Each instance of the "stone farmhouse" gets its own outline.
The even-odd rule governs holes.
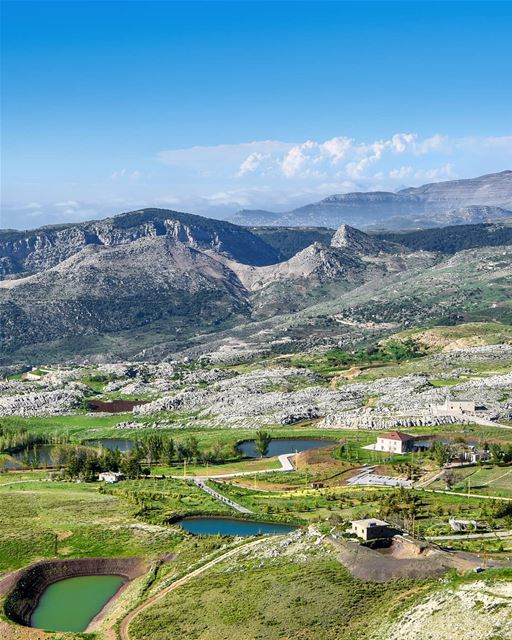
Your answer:
[[[457,401],[446,398],[445,402],[440,405],[430,405],[431,410],[433,415],[438,416],[448,416],[461,417],[465,415],[470,415],[475,413],[475,401]]]

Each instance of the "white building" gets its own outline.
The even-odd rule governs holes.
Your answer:
[[[415,437],[399,431],[394,431],[392,432],[385,433],[377,437],[377,442],[374,446],[372,450],[398,454],[403,454],[411,452],[414,450],[414,445]]]
[[[99,474],[98,479],[100,481],[102,481],[108,483],[116,483],[123,479],[124,477],[122,473],[109,471],[110,472],[103,472]]]

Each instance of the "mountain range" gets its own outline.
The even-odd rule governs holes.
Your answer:
[[[242,210],[228,218],[234,223],[245,226],[318,226],[335,228],[344,223],[366,230],[375,228],[398,229],[425,228],[443,225],[488,222],[512,216],[512,171],[508,170],[469,179],[432,183],[417,187],[403,189],[397,192],[360,192],[332,195],[319,201],[282,213],[258,210]]]
[[[241,227],[225,222],[162,209],[145,209],[94,222],[46,227],[32,231],[0,231],[0,256],[3,278],[0,282],[0,365],[82,359],[165,358],[230,349],[237,343],[243,352],[325,344],[354,344],[374,334],[411,323],[457,321],[457,317],[512,320],[512,225],[505,223],[458,226],[409,232],[365,233],[344,223],[335,231],[323,228]]]

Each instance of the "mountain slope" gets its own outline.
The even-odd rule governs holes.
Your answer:
[[[366,234],[361,231],[346,224],[342,224],[331,239],[331,246],[337,248],[350,252],[362,255],[375,255],[384,252],[402,251],[400,247]]]
[[[250,231],[258,236],[277,251],[281,260],[287,260],[300,251],[315,242],[319,243],[329,245],[335,232],[331,229],[323,227],[303,227],[263,226],[261,227],[250,227]]]
[[[272,264],[279,260],[277,252],[249,230],[224,221],[213,220],[199,216],[160,209],[144,209],[97,221],[46,227],[30,231],[0,231],[0,275],[4,276],[35,273],[53,267],[88,246],[114,246],[126,244],[142,238],[165,236],[176,239],[190,247],[201,250],[210,249],[244,263],[257,265]]]
[[[484,224],[442,227],[406,232],[386,232],[376,233],[372,236],[378,239],[402,244],[412,250],[436,251],[448,254],[452,254],[464,250],[473,248],[499,246],[512,244],[512,220],[508,223]]]
[[[324,226],[336,228],[345,223],[364,229],[374,226],[385,226],[388,220],[392,228],[409,228],[413,226],[431,226],[437,224],[454,224],[466,221],[472,221],[472,216],[494,215],[500,217],[507,214],[508,210],[512,210],[512,171],[504,171],[471,179],[440,182],[402,190],[397,193],[387,192],[360,192],[332,195],[318,202],[312,203],[281,214],[274,214],[273,219],[269,212],[265,212],[268,220],[265,224],[281,226]],[[242,211],[234,215],[238,223],[252,225],[256,224],[253,216],[245,216]],[[461,211],[468,207],[479,207],[480,213],[475,210],[467,212]],[[495,211],[480,209],[483,207],[495,207]]]
[[[0,342],[2,353],[1,363],[29,363],[91,356],[105,358],[149,357],[151,353],[170,358],[185,350],[203,353],[220,340],[250,336],[258,345],[305,343],[310,345],[336,343],[348,337],[355,344],[371,332],[447,319],[508,319],[510,312],[511,289],[510,250],[512,227],[505,225],[477,225],[403,234],[368,234],[344,224],[331,237],[326,229],[320,233],[323,242],[314,242],[280,263],[257,266],[234,258],[254,239],[277,255],[281,252],[248,231],[229,225],[221,238],[216,222],[200,220],[200,229],[191,220],[169,222],[169,212],[157,211],[153,214],[138,212],[117,219],[95,229],[108,229],[101,243],[90,242],[63,260],[32,275],[0,280]],[[67,233],[76,233],[83,239],[83,226],[76,225],[59,228]],[[468,250],[463,238],[473,238],[477,248]],[[52,253],[36,252],[37,257],[56,258]],[[236,247],[236,238],[245,242]]]
[[[0,337],[4,353],[14,352],[21,347],[58,340],[67,340],[71,345],[81,335],[100,336],[127,330],[132,332],[132,344],[137,329],[162,324],[165,335],[186,334],[250,313],[245,290],[232,272],[218,261],[174,239],[165,236],[142,238],[126,245],[110,246],[88,246],[55,267],[34,275],[16,280],[7,280],[0,283],[0,313],[2,317]]]
[[[398,195],[419,198],[429,209],[437,211],[474,205],[484,205],[512,208],[512,171],[507,170],[497,173],[489,174],[470,179],[456,180],[426,184],[419,187],[406,188],[398,192]]]

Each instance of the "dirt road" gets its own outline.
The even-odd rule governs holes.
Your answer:
[[[196,577],[207,571],[214,566],[235,555],[239,552],[259,545],[266,541],[268,538],[262,538],[237,547],[216,558],[172,583],[160,592],[149,598],[127,614],[125,618],[121,621],[120,630],[120,636],[121,640],[130,640],[129,631],[129,626],[138,615],[149,607],[172,591],[185,584],[195,577]]]

